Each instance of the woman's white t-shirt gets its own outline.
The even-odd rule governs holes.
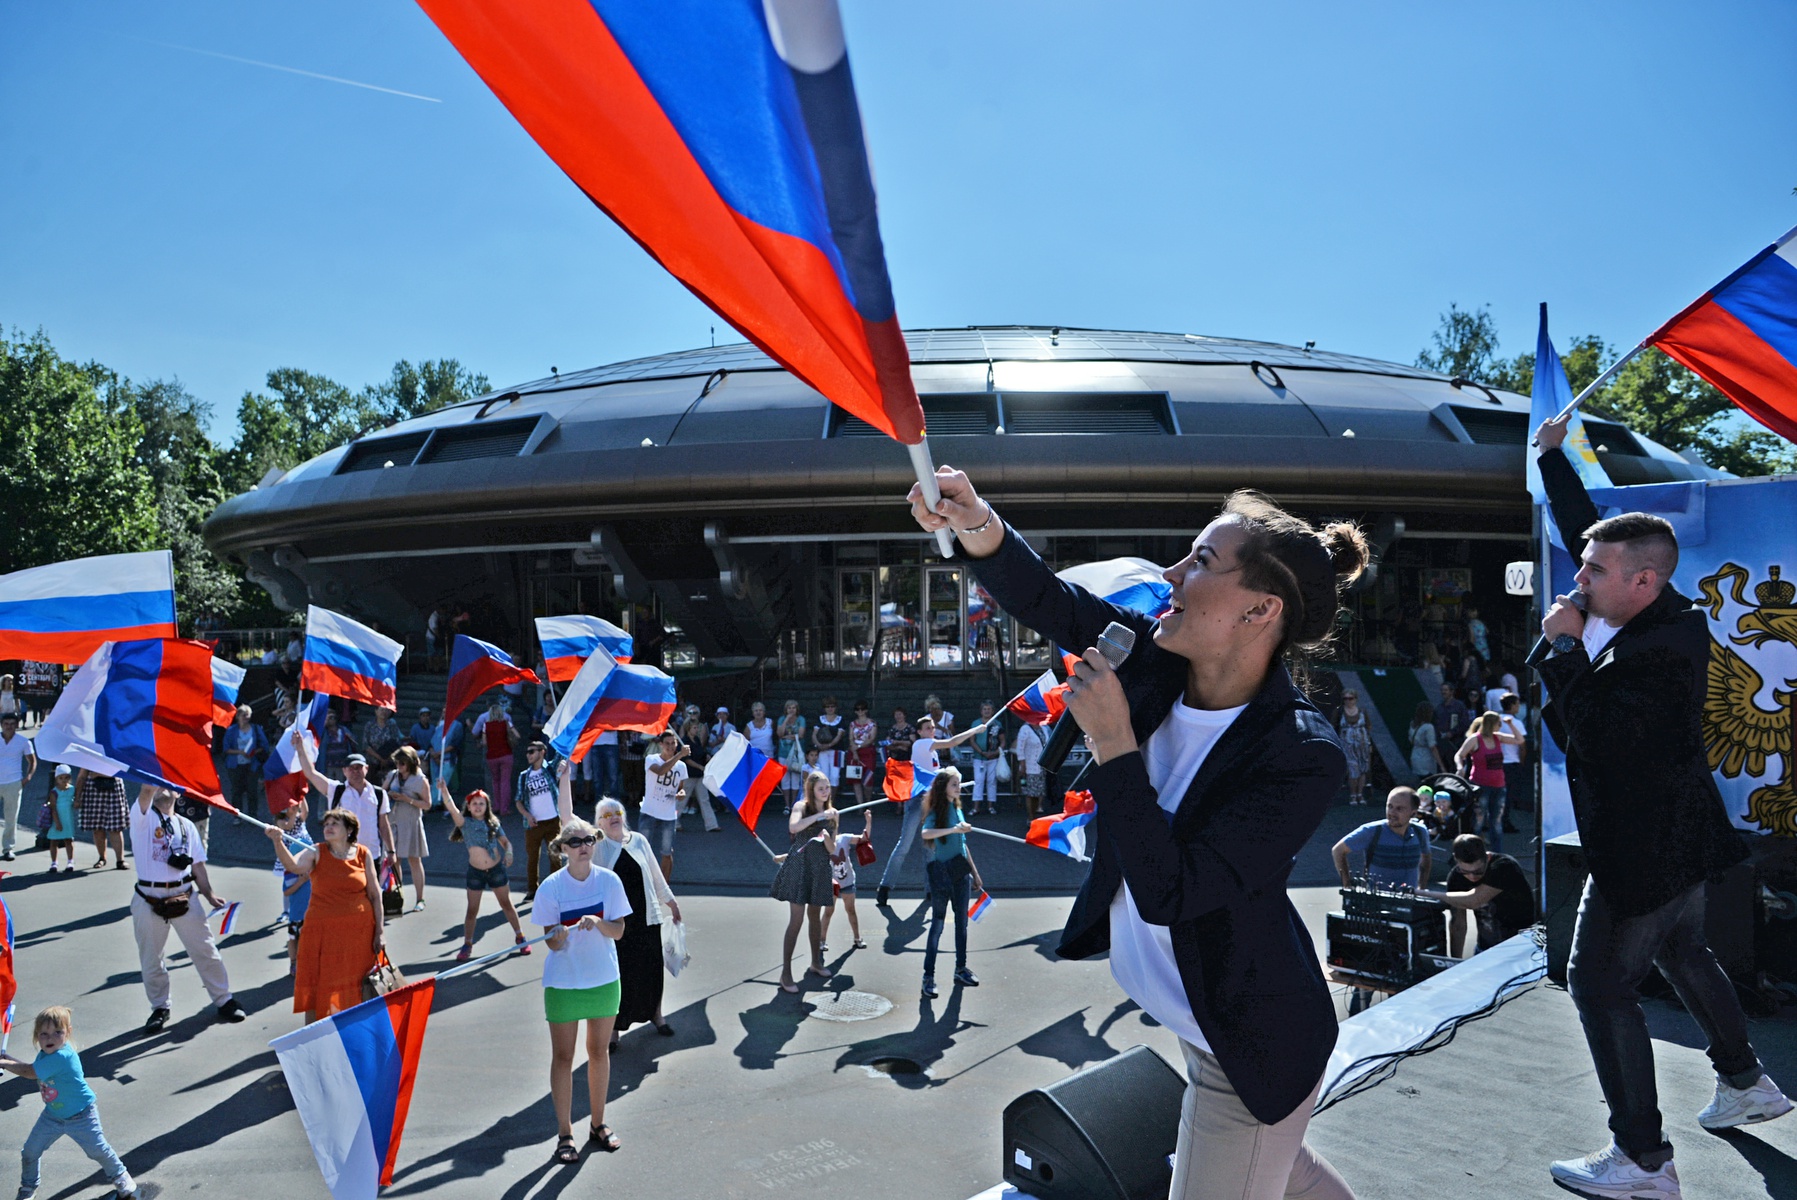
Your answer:
[[[620,878],[612,871],[594,864],[585,880],[576,880],[565,867],[543,880],[536,893],[531,915],[534,922],[548,931],[588,914],[608,920],[621,920],[633,911]],[[567,929],[567,944],[559,951],[552,950],[545,956],[542,986],[569,989],[587,989],[606,985],[620,978],[615,943],[598,930]]]
[[[1133,902],[1127,883],[1121,883],[1110,907],[1110,966],[1114,980],[1145,1012],[1182,1039],[1209,1052],[1210,1047],[1196,1021],[1174,957],[1169,927],[1145,922]],[[1211,749],[1247,705],[1221,710],[1200,710],[1178,703],[1142,749],[1145,765],[1161,808],[1169,813],[1175,812]]]

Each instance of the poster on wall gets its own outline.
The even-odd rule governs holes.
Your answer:
[[[1797,506],[1797,478],[1650,485],[1596,490],[1590,494],[1604,517],[1631,511],[1651,512],[1670,521],[1681,546],[1673,587],[1702,606],[1710,621],[1711,657],[1703,720],[1709,763],[1733,824],[1750,831],[1797,838],[1797,781],[1793,777],[1793,698],[1797,691],[1797,537],[1792,534]],[[1544,726],[1542,732],[1541,792],[1544,841],[1574,830],[1564,755]],[[1561,545],[1550,545],[1552,589],[1542,600],[1571,591],[1577,566]]]

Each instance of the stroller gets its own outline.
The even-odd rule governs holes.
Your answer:
[[[1425,805],[1418,815],[1428,828],[1433,842],[1446,846],[1462,834],[1476,832],[1479,818],[1478,788],[1462,776],[1451,773],[1438,773],[1424,777],[1419,786],[1429,786],[1434,792],[1434,803]]]

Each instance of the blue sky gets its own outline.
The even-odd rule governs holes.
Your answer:
[[[1796,221],[1797,4],[1402,4],[843,1],[901,319],[908,326],[1033,322],[1244,336],[1410,361],[1449,304],[1490,304],[1510,353],[1531,347],[1536,302],[1549,300],[1561,345],[1582,332],[1629,345]],[[302,366],[355,386],[382,378],[396,359],[453,356],[499,383],[706,343],[735,337],[591,206],[521,131],[415,5],[399,0],[273,4],[66,1],[6,7],[0,38],[0,326],[45,330],[65,355],[98,359],[136,379],[177,376],[216,408],[218,433],[230,435],[237,398],[276,366]],[[434,98],[435,103],[215,57],[233,55]]]

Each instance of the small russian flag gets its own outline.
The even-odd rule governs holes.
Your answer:
[[[988,911],[992,903],[991,898],[987,892],[982,891],[979,896],[971,901],[968,910],[968,921],[977,922]]]
[[[732,732],[706,766],[703,779],[709,789],[725,797],[738,812],[745,826],[753,833],[764,803],[780,785],[786,774],[785,768],[757,751],[740,732]]]
[[[1047,670],[1007,704],[1007,711],[1030,725],[1042,725],[1054,723],[1064,710],[1067,685],[1058,681],[1051,670]]]
[[[235,933],[241,908],[242,901],[232,901],[210,912],[209,917],[223,915],[217,937],[222,939]]]

